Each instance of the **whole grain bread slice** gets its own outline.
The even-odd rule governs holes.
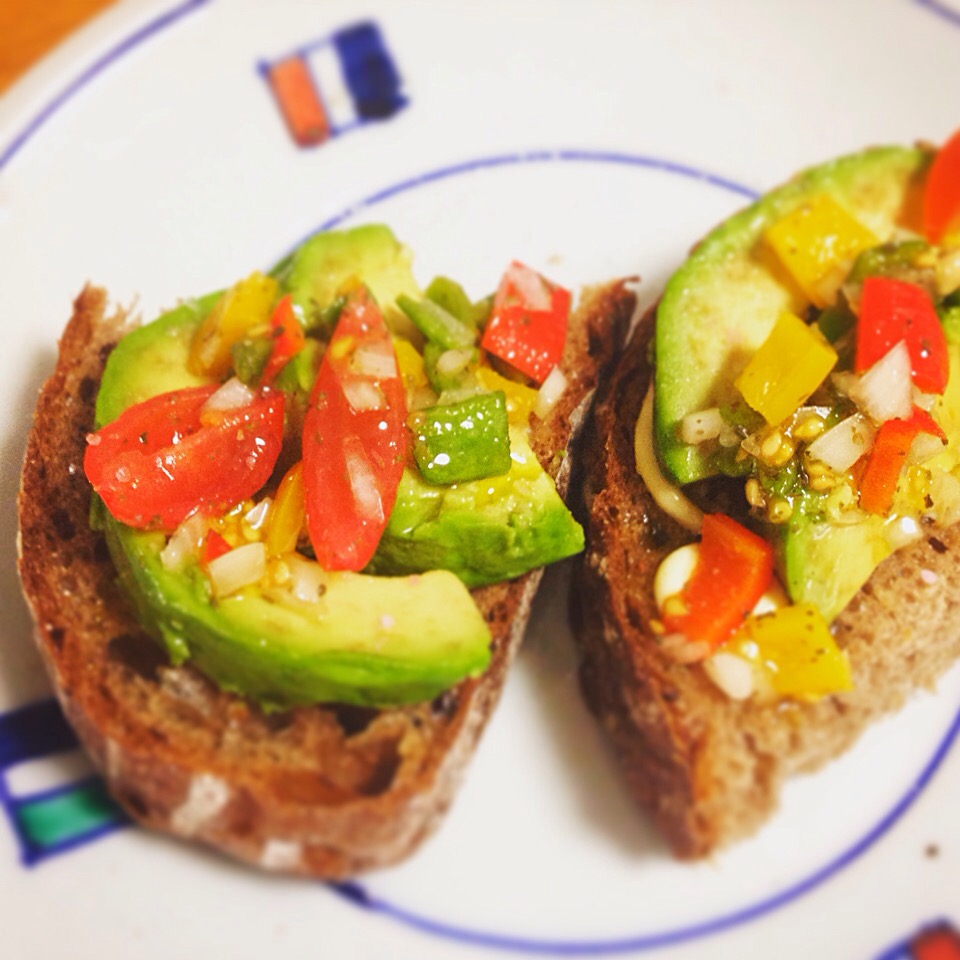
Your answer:
[[[657,507],[635,470],[634,427],[652,375],[651,356],[654,310],[639,323],[610,380],[601,385],[577,458],[584,470],[576,481],[575,509],[586,528],[588,546],[574,575],[573,619],[582,655],[581,681],[586,700],[608,734],[633,797],[647,810],[678,857],[701,857],[755,831],[776,808],[782,783],[794,773],[814,770],[849,747],[874,717],[899,708],[915,689],[930,686],[960,655],[960,581],[957,577],[960,525],[934,532],[886,559],[835,622],[833,633],[850,658],[855,687],[851,692],[811,702],[732,701],[709,680],[701,667],[679,665],[661,652],[649,623],[658,616],[653,594],[653,577],[664,556],[694,537]]]
[[[92,429],[95,398],[106,357],[131,323],[122,311],[108,314],[105,292],[88,286],[79,296],[61,341],[56,369],[41,391],[26,454],[19,500],[21,581],[36,622],[36,638],[64,711],[119,802],[134,819],[149,827],[190,838],[267,869],[336,879],[394,863],[409,854],[434,830],[452,798],[470,756],[500,694],[509,665],[518,648],[541,571],[473,592],[492,633],[492,662],[483,676],[463,681],[430,703],[380,710],[326,704],[267,715],[246,699],[222,692],[189,666],[172,668],[162,648],[142,631],[118,586],[103,537],[88,526],[91,492],[81,469],[86,433]],[[570,469],[565,450],[602,373],[611,363],[626,334],[635,300],[626,280],[586,291],[572,319],[563,365],[568,388],[547,419],[534,424],[532,447],[564,493]]]

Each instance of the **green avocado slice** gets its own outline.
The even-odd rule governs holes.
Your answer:
[[[175,572],[166,570],[159,555],[165,544],[164,534],[135,531],[106,516],[103,522],[110,551],[122,581],[147,630],[166,645],[175,663],[188,658],[223,688],[245,694],[273,708],[327,701],[384,706],[432,698],[465,676],[481,672],[490,660],[490,632],[465,585],[445,570],[397,579],[344,573],[324,574],[323,594],[316,605],[248,591],[219,600],[212,599],[208,579],[194,562]],[[206,382],[187,372],[187,357],[194,330],[216,298],[216,294],[185,304],[129,334],[112,353],[105,368],[96,408],[97,427],[113,420],[127,407],[157,394]]]
[[[791,286],[762,255],[759,242],[764,230],[814,195],[828,194],[883,242],[901,219],[912,186],[923,174],[930,154],[922,150],[895,146],[876,148],[813,167],[739,212],[712,231],[668,282],[658,308],[656,329],[655,434],[658,453],[665,469],[682,485],[723,472],[735,473],[737,467],[680,440],[678,429],[685,415],[713,407],[749,416],[732,382],[768,335],[782,310],[804,311]]]
[[[430,485],[415,471],[406,468],[402,477],[395,506],[369,569],[389,575],[434,569],[450,569],[471,588],[517,577],[535,567],[544,566],[581,552],[584,545],[583,531],[568,510],[549,475],[543,470],[521,430],[511,429],[510,438],[512,465],[506,475],[443,486]]]
[[[307,328],[324,323],[326,308],[335,300],[344,284],[357,279],[366,283],[392,329],[408,335],[413,327],[395,303],[402,294],[418,300],[422,294],[412,272],[412,256],[409,250],[397,240],[389,228],[380,224],[370,224],[348,230],[321,232],[310,237],[273,270],[283,291],[290,294]]]

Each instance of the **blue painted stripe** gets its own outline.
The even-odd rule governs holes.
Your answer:
[[[931,12],[952,25],[960,27],[960,13],[948,6],[938,0],[912,0],[918,5],[927,9]]]
[[[175,7],[149,22],[106,52],[73,80],[40,110],[0,153],[0,171],[4,168],[49,119],[62,107],[101,73],[126,54],[178,20],[209,2],[209,0],[187,0],[182,4]]]
[[[377,25],[366,21],[334,33],[333,39],[347,86],[350,91],[356,112],[362,120],[385,119],[392,116],[408,104],[401,91],[401,79]]]
[[[65,719],[57,701],[51,699],[30,705],[0,716],[0,772],[18,763],[76,749],[78,741]]]
[[[704,183],[752,200],[759,196],[757,191],[735,181],[683,163],[651,156],[617,152],[562,148],[553,150],[546,149],[496,155],[472,159],[440,167],[398,182],[363,198],[338,212],[304,235],[284,252],[285,257],[316,232],[334,229],[367,210],[406,192],[457,176],[509,166],[546,163],[598,163],[650,169]]]
[[[941,765],[960,734],[960,711],[958,711],[945,735],[917,778],[890,811],[862,837],[835,858],[799,881],[766,898],[731,912],[683,926],[611,940],[555,940],[498,934],[441,922],[395,905],[372,894],[359,883],[333,885],[333,889],[345,899],[361,907],[427,933],[471,945],[535,954],[552,954],[562,956],[597,956],[650,950],[700,939],[747,923],[785,906],[827,882],[860,857],[883,837],[914,803]]]

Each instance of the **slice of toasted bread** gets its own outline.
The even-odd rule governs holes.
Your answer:
[[[75,302],[73,315],[61,340],[57,368],[42,390],[28,444],[19,501],[21,579],[36,621],[36,636],[64,711],[119,801],[132,817],[147,826],[194,839],[267,869],[334,878],[393,863],[410,853],[438,824],[500,694],[509,665],[519,645],[541,571],[473,592],[491,630],[494,654],[488,670],[479,678],[465,680],[430,703],[380,710],[324,705],[268,715],[243,698],[221,692],[191,667],[172,668],[160,646],[143,633],[118,586],[104,540],[88,524],[91,492],[82,470],[86,433],[92,429],[95,397],[106,358],[129,324],[122,312],[108,317],[104,291],[87,287]],[[625,335],[636,299],[624,281],[587,291],[573,318],[562,367],[568,375],[568,388],[547,419],[532,427],[531,444],[564,493],[569,472],[565,449],[603,370],[610,364]]]
[[[655,318],[652,310],[639,324],[611,379],[601,386],[577,456],[584,470],[577,497],[589,544],[573,578],[575,631],[584,656],[581,677],[586,699],[610,737],[632,794],[648,812],[679,857],[700,857],[755,831],[776,807],[781,786],[791,774],[814,770],[850,746],[873,718],[899,707],[916,688],[928,686],[960,656],[960,585],[956,577],[960,527],[938,532],[887,558],[835,622],[833,632],[850,659],[855,687],[852,692],[812,702],[763,703],[731,700],[709,680],[701,667],[679,665],[660,652],[649,622],[658,616],[653,594],[653,576],[665,555],[694,537],[658,508],[635,470],[634,427],[652,375],[650,348]]]

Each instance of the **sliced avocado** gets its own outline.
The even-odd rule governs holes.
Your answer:
[[[658,307],[656,336],[655,433],[658,452],[666,470],[682,485],[723,471],[725,459],[681,441],[677,429],[688,413],[718,406],[736,420],[744,405],[732,383],[768,334],[782,310],[802,311],[804,307],[791,287],[765,260],[760,239],[765,229],[812,196],[827,193],[883,241],[902,220],[914,184],[925,169],[929,154],[919,149],[884,147],[845,157],[808,170],[724,222],[707,236],[670,280]]]
[[[213,383],[212,379],[193,374],[187,368],[187,359],[194,331],[220,297],[222,293],[216,292],[194,300],[185,301],[181,305],[124,337],[110,354],[97,398],[95,413],[97,426],[112,422],[127,408],[152,397],[170,391]],[[142,359],[149,356],[149,367],[142,366]]]
[[[584,546],[583,532],[563,503],[551,478],[545,473],[520,430],[510,430],[512,466],[506,475],[440,487],[426,483],[415,470],[405,469],[400,485],[396,504],[369,570],[381,573],[394,574],[436,569],[450,570],[471,587],[502,581],[580,552]]]
[[[287,707],[330,701],[377,706],[429,700],[466,676],[482,671],[489,661],[490,636],[485,621],[463,585],[453,574],[438,570],[415,577],[384,578],[344,572],[324,574],[320,600],[309,604],[262,595],[251,588],[216,602],[211,598],[208,580],[195,563],[176,573],[165,570],[159,555],[166,541],[162,534],[137,531],[110,520],[107,530],[108,542],[123,583],[147,628],[164,642],[175,663],[188,659],[225,690],[246,695],[269,707]]]
[[[304,324],[309,328],[322,321],[326,308],[335,301],[342,286],[348,281],[361,279],[370,289],[390,325],[399,333],[409,334],[412,327],[396,306],[396,300],[402,293],[419,300],[421,293],[411,269],[412,256],[409,250],[397,241],[390,229],[383,225],[373,224],[342,231],[321,232],[311,237],[274,269],[284,293],[290,293],[295,304],[301,309]]]
[[[270,706],[289,706],[330,700],[379,706],[431,698],[464,676],[482,670],[489,661],[490,632],[464,584],[442,570],[417,577],[389,579],[358,574],[326,574],[321,603],[307,607],[249,591],[217,601],[211,598],[208,579],[193,562],[177,573],[166,570],[159,557],[165,543],[164,534],[136,531],[107,517],[105,527],[113,560],[146,628],[166,644],[175,662],[188,657],[204,672],[226,689],[244,693]],[[202,382],[188,372],[186,360],[194,330],[215,298],[205,298],[199,305],[186,305],[129,334],[111,355],[106,367],[97,404],[97,426],[114,420],[127,407],[157,394]]]

